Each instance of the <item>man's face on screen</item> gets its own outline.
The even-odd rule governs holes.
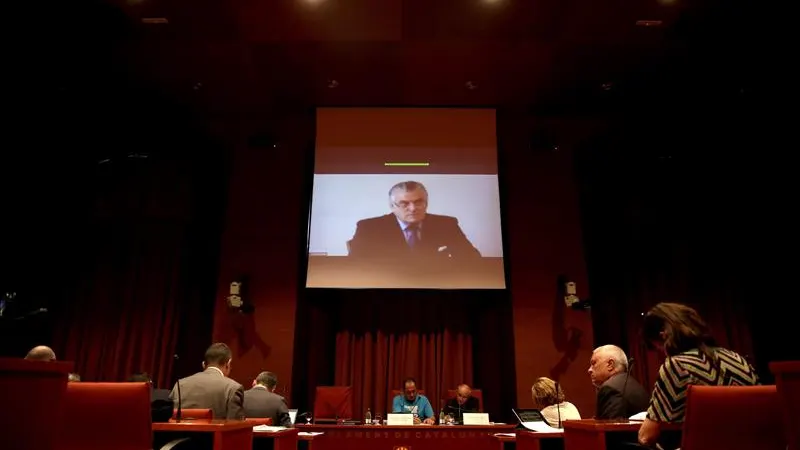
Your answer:
[[[413,191],[407,191],[397,190],[392,193],[391,211],[402,221],[408,223],[419,223],[425,219],[427,207],[427,200],[425,191],[418,189]]]

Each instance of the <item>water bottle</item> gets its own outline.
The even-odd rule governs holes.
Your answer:
[[[364,424],[369,425],[372,423],[372,417],[371,410],[368,408],[365,414]]]

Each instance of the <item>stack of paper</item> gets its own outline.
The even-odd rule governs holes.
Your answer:
[[[535,432],[558,433],[563,433],[563,429],[555,428],[550,426],[546,423],[542,421],[538,421],[534,422],[522,422],[522,425],[527,429]]]
[[[286,427],[277,426],[259,425],[253,427],[253,431],[256,432],[276,432],[281,431],[287,429]]]

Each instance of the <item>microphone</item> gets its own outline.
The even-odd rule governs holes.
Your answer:
[[[556,402],[558,418],[558,423],[557,427],[562,429],[562,422],[560,412],[560,385],[558,381],[555,382],[556,395],[556,399],[557,403]]]
[[[626,374],[621,393],[621,395],[626,406],[626,419],[631,416],[630,411],[627,410],[627,400],[625,397],[625,393],[627,384],[630,374],[631,369],[635,361],[635,358],[628,358],[628,364]]]
[[[178,397],[177,408],[175,415],[176,422],[181,422],[182,416],[182,398],[180,386],[180,380],[178,377],[176,380],[177,393]],[[175,354],[174,353],[173,357],[175,361],[179,361],[179,355]]]

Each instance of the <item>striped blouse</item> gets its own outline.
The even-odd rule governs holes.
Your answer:
[[[716,385],[720,386],[753,385],[759,384],[758,378],[752,366],[740,355],[734,352],[723,348],[718,347],[713,349],[717,357],[719,364],[718,368],[713,367],[704,354],[696,349],[672,356],[667,358],[660,368],[658,376],[647,413],[648,418],[655,421],[668,422],[679,422],[683,421],[685,409],[686,396],[689,385]]]

